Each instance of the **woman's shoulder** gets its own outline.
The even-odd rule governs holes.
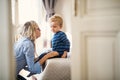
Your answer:
[[[33,42],[28,38],[27,38],[24,37],[20,39],[17,43],[27,47],[28,46],[33,46]]]
[[[24,45],[27,46],[32,46],[33,44],[33,43],[29,38],[25,38],[23,41]]]

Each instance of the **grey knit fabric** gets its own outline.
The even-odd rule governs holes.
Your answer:
[[[68,58],[55,58],[51,59],[48,59],[46,62],[46,66],[44,70],[41,74],[41,79],[39,80],[71,80],[70,64],[70,59]]]

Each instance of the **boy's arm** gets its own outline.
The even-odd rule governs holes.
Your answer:
[[[67,51],[64,51],[63,56],[62,54],[61,58],[66,58],[67,56]]]
[[[65,50],[63,50],[69,52],[70,48],[70,42],[67,37],[65,33],[64,33],[60,36],[62,43],[63,41],[65,48],[64,46]]]
[[[68,41],[67,37],[65,33],[61,35],[61,39],[63,43],[64,41],[65,46],[65,50],[62,56],[60,57],[62,58],[66,58],[67,56],[67,52],[69,52],[70,44],[69,39]]]

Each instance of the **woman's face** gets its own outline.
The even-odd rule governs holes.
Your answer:
[[[36,27],[36,32],[35,30],[36,35],[36,39],[37,38],[41,36],[41,31],[39,27]]]

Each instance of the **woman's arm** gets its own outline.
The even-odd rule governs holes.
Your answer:
[[[35,63],[34,62],[34,57],[35,59],[34,54],[34,46],[29,43],[30,44],[26,44],[28,45],[24,48],[26,61],[28,68],[31,73],[40,73],[41,71],[40,63],[39,62]]]

